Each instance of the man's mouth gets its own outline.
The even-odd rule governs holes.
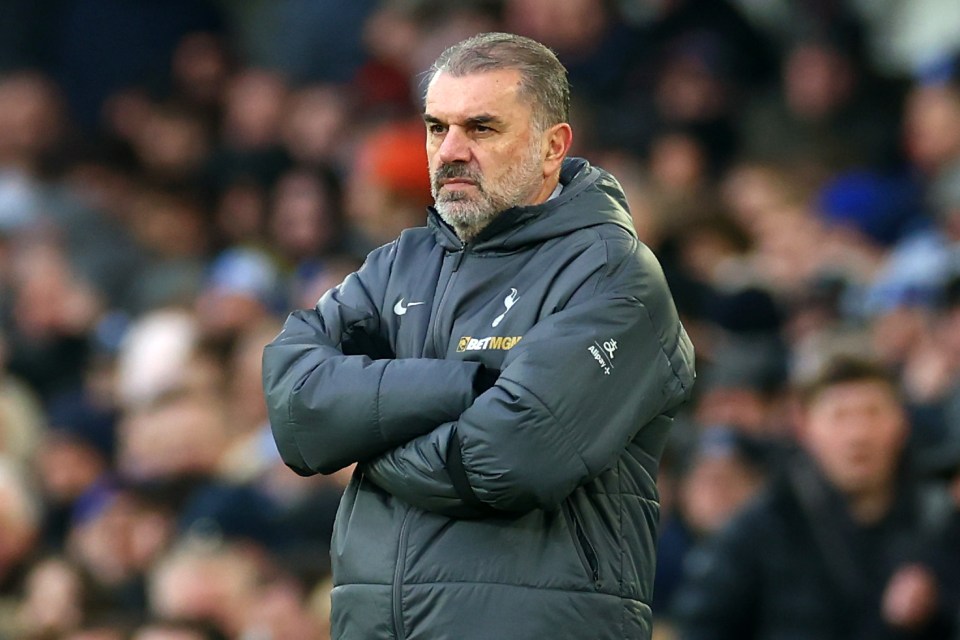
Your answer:
[[[470,186],[482,191],[480,184],[479,176],[474,174],[467,166],[461,164],[453,163],[440,166],[434,174],[433,181],[436,189],[439,190],[445,187],[450,191],[461,191]]]
[[[476,182],[472,180],[465,178],[448,178],[440,181],[442,186],[476,186]]]

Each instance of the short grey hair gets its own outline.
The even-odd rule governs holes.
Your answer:
[[[493,32],[478,34],[449,47],[436,60],[428,73],[427,87],[441,71],[458,78],[470,74],[505,69],[514,69],[521,73],[520,97],[529,101],[532,107],[535,122],[543,129],[569,120],[570,102],[570,90],[567,72],[552,50],[535,40],[522,36],[506,33]]]

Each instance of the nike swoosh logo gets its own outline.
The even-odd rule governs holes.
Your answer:
[[[406,314],[408,308],[414,306],[422,305],[426,302],[410,302],[405,306],[403,303],[404,299],[402,297],[395,305],[393,309],[394,313],[401,316]]]

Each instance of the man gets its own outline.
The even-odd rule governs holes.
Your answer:
[[[952,506],[944,493],[915,487],[902,472],[908,429],[904,408],[893,378],[886,370],[869,361],[843,357],[831,361],[803,392],[798,437],[804,453],[792,461],[784,475],[762,498],[750,506],[706,549],[688,561],[688,584],[676,600],[683,640],[719,639],[880,640],[887,638],[948,638],[954,615],[946,604],[935,571],[948,540],[945,536]]]
[[[426,94],[424,118],[435,206],[425,227],[404,231],[396,241],[371,253],[363,267],[321,298],[315,310],[294,312],[264,355],[264,382],[274,436],[286,463],[300,473],[330,473],[355,462],[359,464],[342,500],[333,531],[332,635],[338,639],[419,638],[442,639],[649,638],[658,499],[654,478],[673,415],[693,384],[693,352],[654,256],[636,237],[621,189],[613,177],[581,160],[565,157],[573,139],[568,119],[569,91],[565,71],[550,50],[529,39],[505,34],[482,34],[451,47],[436,61]]]

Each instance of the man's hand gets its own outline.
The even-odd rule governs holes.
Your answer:
[[[937,608],[938,588],[936,579],[926,567],[918,564],[911,564],[900,568],[890,579],[883,595],[882,604],[882,614],[885,621],[892,626],[904,629],[917,630],[929,623]]]

